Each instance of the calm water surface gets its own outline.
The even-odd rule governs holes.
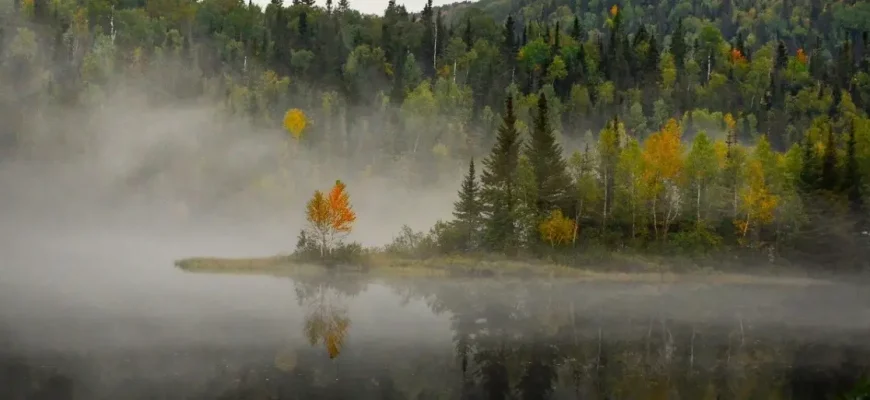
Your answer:
[[[846,284],[806,287],[743,285],[580,283],[544,281],[441,280],[368,281],[360,278],[325,277],[291,280],[285,278],[190,274],[172,268],[173,259],[191,255],[243,256],[276,252],[284,243],[273,237],[206,237],[201,234],[119,233],[107,234],[83,232],[40,240],[20,234],[2,244],[4,269],[0,282],[0,399],[467,399],[820,399],[847,393],[870,371],[870,290]]]

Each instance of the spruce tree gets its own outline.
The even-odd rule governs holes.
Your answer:
[[[454,203],[454,210],[453,214],[456,219],[456,223],[462,234],[466,238],[466,242],[463,247],[466,251],[475,248],[477,244],[477,229],[480,219],[480,214],[481,210],[479,196],[479,186],[477,181],[474,160],[472,157],[469,165],[469,169],[459,192],[459,200]]]
[[[837,163],[836,144],[834,134],[830,126],[828,125],[827,140],[822,162],[822,171],[821,184],[823,189],[830,190],[835,190],[838,185],[838,179],[836,167]]]
[[[520,138],[517,129],[512,97],[509,96],[506,102],[506,110],[502,125],[498,130],[496,142],[490,154],[484,161],[484,169],[481,180],[482,186],[481,194],[483,214],[485,226],[485,238],[490,249],[494,251],[504,251],[510,253],[515,249],[516,241],[516,217],[515,213],[517,200],[516,189],[517,171],[519,159]]]
[[[819,179],[817,171],[817,162],[814,150],[814,144],[809,135],[806,135],[802,145],[802,160],[800,176],[801,185],[804,192],[809,193],[818,188]]]
[[[338,11],[342,13],[344,13],[348,11],[350,7],[349,6],[349,1],[347,0],[339,0],[338,5]]]
[[[473,39],[473,34],[471,22],[470,18],[466,21],[466,25],[463,37],[463,39],[467,47],[470,49],[474,46]]]
[[[676,29],[671,38],[670,51],[674,58],[675,65],[678,72],[682,72],[687,51],[687,47],[685,41],[685,34],[682,19],[680,19]]]
[[[842,189],[846,194],[848,199],[851,212],[858,214],[863,209],[862,198],[862,183],[858,162],[856,155],[856,122],[853,118],[851,125],[847,144],[844,177],[842,184]]]
[[[538,103],[538,108],[531,135],[531,141],[527,145],[525,151],[531,163],[535,178],[537,193],[536,205],[539,216],[547,215],[552,209],[565,207],[571,181],[567,171],[567,167],[562,155],[562,149],[556,140],[552,127],[550,126],[548,104],[546,96],[541,93]]]
[[[579,42],[579,40],[580,42],[582,37],[582,33],[579,19],[580,18],[575,15],[572,28],[572,37]],[[582,47],[582,42],[581,45]]]

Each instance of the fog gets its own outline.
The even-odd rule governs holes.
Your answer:
[[[345,179],[358,220],[350,239],[371,247],[388,243],[404,224],[421,231],[450,214],[460,176],[449,176],[430,188],[413,190],[386,175],[360,178],[360,165],[323,162],[325,155],[309,149],[287,150],[288,136],[279,130],[255,128],[245,122],[224,120],[216,104],[149,104],[132,90],[116,93],[107,106],[85,113],[60,108],[41,110],[40,118],[21,146],[5,154],[0,162],[0,355],[124,353],[131,351],[160,353],[204,346],[228,350],[255,347],[272,351],[304,343],[305,307],[298,305],[293,280],[281,278],[182,273],[172,261],[189,256],[250,257],[291,252],[304,222],[303,207],[314,189],[327,189],[335,179]],[[465,282],[384,282],[365,285],[362,294],[342,298],[352,322],[349,342],[412,347],[453,346],[452,315],[504,306],[536,315],[538,310],[528,304],[544,302],[572,303],[579,315],[602,319],[673,320],[705,327],[710,331],[738,328],[776,337],[778,329],[801,329],[813,341],[865,333],[870,319],[870,293],[863,286],[840,283],[808,288],[789,286],[684,284],[579,284],[563,282],[514,282],[506,284],[477,280]],[[443,313],[433,313],[431,303],[456,301]],[[608,330],[606,335],[616,338],[624,331]],[[256,186],[264,177],[272,183],[263,188]],[[398,292],[409,291],[408,302]],[[568,314],[564,307],[553,313]]]
[[[288,137],[282,131],[256,128],[247,123],[216,118],[220,108],[213,104],[172,104],[156,107],[129,90],[120,92],[106,106],[87,114],[61,109],[47,109],[26,143],[0,161],[0,253],[4,255],[0,306],[4,320],[42,321],[32,327],[16,323],[31,343],[41,342],[41,335],[62,335],[66,341],[76,342],[66,323],[88,330],[93,319],[137,321],[166,329],[167,341],[190,335],[205,341],[203,323],[238,320],[229,325],[246,326],[245,318],[269,321],[290,311],[294,296],[287,281],[256,277],[198,276],[181,273],[173,268],[172,261],[189,256],[248,257],[292,252],[297,233],[304,227],[304,205],[314,188],[325,189],[334,178],[346,180],[359,219],[350,238],[368,246],[387,244],[404,224],[423,231],[440,218],[449,218],[458,177],[446,177],[443,185],[412,191],[387,176],[358,179],[358,166],[331,167],[309,174],[306,165],[326,157],[303,147],[290,162],[290,174],[274,181],[270,189],[257,189],[251,184],[265,176],[276,177],[286,153]],[[713,313],[756,304],[756,310],[780,306],[776,311],[809,325],[854,328],[857,321],[869,320],[866,291],[858,287],[826,290],[820,298],[805,296],[806,304],[777,305],[776,291],[749,292],[744,288],[705,290],[693,286],[690,291],[665,302],[636,301],[631,305],[646,314],[683,311],[681,318],[693,318],[685,311]],[[601,301],[649,295],[654,286],[601,292]],[[120,343],[135,341],[133,334],[146,341],[159,342],[161,335],[133,331],[103,332]],[[376,288],[371,296],[387,300],[389,290]],[[46,329],[47,320],[60,329]]]
[[[350,239],[371,247],[388,243],[404,224],[423,230],[450,213],[455,190],[437,188],[412,192],[385,177],[354,179],[356,170],[333,168],[318,174],[304,174],[307,162],[325,156],[303,149],[291,163],[290,171],[299,170],[265,190],[251,184],[265,176],[278,176],[289,137],[283,131],[252,128],[249,124],[218,119],[219,107],[207,104],[154,106],[125,91],[104,107],[85,115],[61,109],[48,110],[23,145],[0,160],[0,253],[3,257],[0,279],[0,322],[15,339],[30,346],[63,349],[196,343],[229,340],[258,342],[283,339],[288,331],[298,336],[292,322],[299,315],[291,282],[259,277],[193,276],[174,269],[173,260],[191,256],[248,257],[292,253],[298,232],[304,227],[304,206],[314,189],[327,190],[335,179],[345,179],[359,218]],[[388,290],[375,290],[360,299],[356,312],[382,308]],[[381,325],[380,312],[364,320]],[[264,324],[254,335],[249,327]]]

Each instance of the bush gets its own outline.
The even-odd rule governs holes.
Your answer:
[[[431,229],[429,235],[429,241],[432,246],[431,252],[437,254],[450,254],[467,250],[471,247],[468,241],[468,231],[457,224],[453,222],[444,222],[439,220]]]
[[[670,238],[671,245],[680,250],[683,254],[698,255],[706,254],[721,247],[723,239],[713,231],[705,227],[687,231],[682,231],[675,234]]]
[[[296,248],[293,255],[304,260],[312,260],[320,258],[320,250],[315,240],[313,240],[309,237],[304,229],[301,230],[297,240]]]
[[[363,248],[360,244],[355,242],[347,243],[339,242],[334,248],[330,249],[322,256],[319,247],[315,241],[310,239],[303,229],[298,236],[296,249],[293,254],[297,259],[305,261],[323,264],[329,266],[333,266],[341,264],[363,264],[365,261],[365,252]]]
[[[403,225],[398,235],[393,240],[392,242],[384,247],[386,252],[399,255],[410,256],[420,255],[421,251],[421,247],[427,236],[421,232],[416,232],[407,225]]]

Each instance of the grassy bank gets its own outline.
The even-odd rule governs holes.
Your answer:
[[[177,261],[176,266],[184,271],[204,273],[257,274],[288,276],[319,275],[329,271],[344,274],[356,274],[381,278],[400,277],[483,278],[564,279],[578,281],[644,282],[648,283],[691,282],[718,284],[768,284],[800,286],[831,283],[829,281],[799,276],[766,276],[720,272],[708,269],[702,269],[686,272],[672,272],[650,262],[634,272],[618,272],[569,267],[556,263],[537,260],[518,260],[488,256],[442,256],[426,258],[411,258],[383,252],[373,252],[365,255],[360,263],[326,265],[301,259],[293,256],[278,256],[259,258],[233,259],[209,258],[190,258]]]

